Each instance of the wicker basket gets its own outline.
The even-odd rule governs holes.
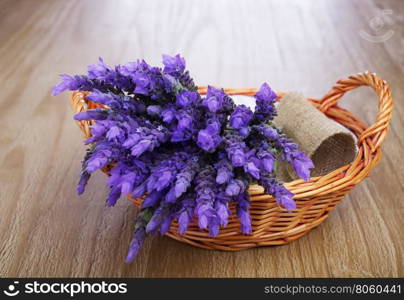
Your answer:
[[[240,250],[259,246],[280,245],[288,243],[302,236],[321,223],[327,218],[329,213],[354,186],[363,180],[378,163],[382,154],[381,145],[385,137],[392,113],[393,105],[392,96],[388,84],[373,73],[366,73],[354,75],[345,80],[338,81],[331,91],[320,100],[308,99],[323,113],[351,130],[358,138],[359,154],[353,162],[324,176],[311,178],[308,182],[297,180],[284,184],[293,194],[298,208],[291,212],[286,211],[277,205],[275,199],[271,196],[263,193],[263,188],[259,186],[250,186],[251,204],[250,212],[252,219],[252,227],[253,231],[251,235],[241,234],[239,221],[235,216],[235,208],[231,207],[233,213],[229,220],[229,225],[221,229],[219,235],[215,237],[210,237],[207,231],[199,229],[196,220],[190,223],[188,229],[184,235],[178,235],[178,223],[174,220],[167,235],[175,239],[201,248],[227,250]],[[369,86],[375,91],[379,99],[379,111],[374,124],[368,127],[351,113],[337,106],[338,100],[348,91],[361,86]],[[86,92],[72,92],[71,103],[75,113],[91,108],[100,107],[100,106],[85,99]],[[228,94],[252,96],[257,89],[224,89]],[[88,121],[79,121],[78,124],[87,139],[90,135],[89,126],[93,123]],[[127,198],[139,207],[143,199]],[[198,92],[206,94],[206,88],[200,87]]]

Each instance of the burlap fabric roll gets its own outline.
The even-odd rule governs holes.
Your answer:
[[[297,143],[306,154],[312,159],[315,166],[311,173],[312,177],[324,175],[353,161],[358,152],[357,147],[357,139],[353,133],[338,123],[328,118],[307,101],[303,94],[296,92],[290,92],[279,103],[277,107],[278,115],[274,121],[279,128]],[[280,179],[284,181],[290,181],[297,178],[292,169],[284,164],[281,164],[278,171]]]

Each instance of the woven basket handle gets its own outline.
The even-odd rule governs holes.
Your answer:
[[[365,139],[371,142],[373,146],[372,152],[380,147],[386,135],[388,126],[391,119],[393,107],[393,101],[391,91],[388,83],[380,78],[374,73],[365,72],[350,76],[349,79],[339,80],[331,90],[320,100],[318,109],[323,112],[327,111],[331,107],[336,105],[338,101],[346,92],[361,86],[369,86],[375,91],[378,96],[378,111],[375,122],[361,133],[359,137],[359,142],[363,142]]]

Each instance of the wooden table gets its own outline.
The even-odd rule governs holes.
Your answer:
[[[40,1],[0,0],[0,164],[0,276],[183,277],[222,277],[347,276],[351,277],[404,276],[404,185],[403,159],[404,137],[404,87],[402,79],[404,74],[403,1],[240,1]],[[50,96],[51,87],[58,82],[58,73],[85,73],[85,66],[102,56],[110,65],[143,58],[152,64],[160,64],[162,53],[180,53],[186,57],[189,68],[198,84],[205,85],[209,83],[226,87],[256,87],[266,80],[278,91],[300,90],[310,97],[322,97],[338,79],[367,70],[373,71],[390,83],[396,103],[395,114],[384,147],[384,157],[370,178],[366,179],[339,204],[326,222],[306,236],[286,246],[261,248],[231,253],[198,249],[161,236],[148,239],[136,261],[130,264],[124,263],[136,211],[124,198],[113,208],[105,207],[105,175],[99,173],[93,177],[85,194],[80,197],[74,193],[84,149],[81,134],[73,121],[66,93],[55,98]],[[377,110],[376,96],[366,88],[349,92],[340,105],[353,111],[369,124],[373,121]]]

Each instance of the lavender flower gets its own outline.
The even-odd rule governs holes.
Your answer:
[[[185,68],[185,60],[178,54],[175,56],[163,55],[164,72],[168,74],[179,74],[184,72]]]
[[[179,226],[178,231],[180,234],[184,234],[192,218],[195,204],[195,194],[192,192],[188,194],[182,199],[181,204],[182,207],[179,212],[178,220]]]
[[[248,184],[247,184],[246,180],[240,179],[235,179],[230,181],[226,188],[225,193],[228,196],[236,196],[246,190]]]
[[[89,147],[83,161],[77,192],[82,194],[92,173],[98,169],[109,168],[111,176],[106,180],[110,191],[106,201],[107,206],[114,206],[122,194],[130,194],[134,197],[144,197],[141,209],[136,220],[133,237],[126,260],[131,262],[138,253],[147,234],[166,233],[174,219],[178,220],[178,232],[183,235],[194,217],[201,230],[208,230],[211,237],[220,234],[220,226],[227,226],[231,211],[228,206],[232,202],[236,204],[237,216],[240,220],[241,230],[244,234],[252,234],[252,221],[249,213],[250,199],[247,190],[250,183],[258,183],[275,198],[278,204],[288,210],[296,209],[292,193],[275,179],[274,164],[278,158],[291,164],[298,175],[305,180],[310,179],[310,169],[313,165],[296,144],[270,122],[276,114],[274,103],[277,96],[265,82],[255,95],[256,107],[254,113],[244,105],[236,106],[231,98],[223,90],[209,86],[205,97],[201,97],[185,66],[185,60],[179,55],[173,56],[163,55],[164,68],[154,67],[140,60],[113,67],[109,66],[100,58],[98,63],[88,66],[87,75],[61,75],[61,82],[53,88],[52,94],[56,95],[66,90],[89,91],[87,99],[104,107],[80,112],[73,117],[79,121],[94,121],[90,128],[92,136],[85,141]]]
[[[111,91],[115,91],[113,86],[99,80],[91,79],[86,76],[78,75],[73,76],[65,74],[63,74],[59,76],[61,77],[62,81],[52,89],[52,96],[55,96],[67,90],[73,90],[71,91],[77,90],[86,91],[97,90],[105,92]]]
[[[227,226],[228,222],[228,219],[231,213],[230,209],[228,207],[228,203],[232,200],[231,197],[227,196],[222,190],[216,197],[216,199],[214,207],[217,214],[220,226]]]
[[[185,108],[190,106],[191,105],[196,104],[197,100],[199,99],[199,95],[197,92],[191,91],[186,91],[186,90],[176,95],[176,105],[181,108]]]
[[[142,246],[146,236],[146,226],[150,220],[153,212],[151,209],[143,209],[139,214],[136,220],[135,225],[135,229],[133,235],[132,240],[130,244],[128,253],[126,258],[126,262],[130,262],[134,260]]]
[[[104,109],[97,108],[97,109],[83,111],[78,113],[74,116],[74,119],[78,121],[87,120],[103,120],[107,119],[108,115],[108,111]]]
[[[194,178],[195,175],[199,168],[199,166],[197,162],[199,158],[195,157],[189,160],[186,164],[184,168],[176,175],[176,179],[175,183],[174,188],[175,197],[178,198],[185,193],[187,189],[191,186],[191,183]]]
[[[297,175],[303,179],[307,181],[310,177],[310,169],[314,167],[312,162],[304,153],[300,151],[298,146],[290,139],[278,129],[270,126],[266,124],[262,124],[255,127],[259,133],[265,137],[271,142],[272,142],[277,149],[281,154],[281,159],[286,161],[292,165]]]
[[[207,108],[210,112],[215,113],[219,111],[226,110],[224,111],[229,110],[233,108],[234,104],[230,97],[226,95],[223,89],[218,89],[214,87],[210,86],[208,86],[207,93],[205,98],[202,102],[203,106]]]
[[[147,222],[146,229],[146,233],[152,233],[156,232],[161,225],[165,217],[167,216],[168,212],[168,208],[166,204],[162,204],[161,206],[156,209],[153,215],[148,223]]]
[[[215,218],[215,211],[213,207],[216,196],[216,186],[214,180],[214,176],[215,172],[213,167],[208,165],[202,170],[198,174],[195,180],[196,187],[195,185],[196,196],[195,203],[196,201],[195,213],[198,217],[198,224],[201,229],[207,228],[210,218]]]
[[[243,137],[233,131],[229,131],[225,133],[225,137],[224,138],[226,146],[226,151],[229,159],[235,168],[236,167],[241,167],[245,165],[246,161],[246,153],[248,149],[244,141],[243,142]]]
[[[113,153],[112,151],[108,150],[100,149],[102,150],[97,150],[90,156],[91,157],[87,160],[85,170],[89,173],[91,173],[106,166],[110,160],[111,157]]]
[[[306,181],[310,180],[310,169],[315,167],[312,161],[302,152],[293,152],[289,154],[288,159],[292,165],[294,169],[294,170],[298,176]]]
[[[275,115],[276,117],[276,111],[274,106],[274,102],[277,96],[273,90],[271,89],[267,83],[264,83],[259,90],[254,96],[256,100],[255,117],[258,121],[267,121],[272,120]]]
[[[131,262],[134,260],[142,246],[146,236],[146,233],[145,228],[141,227],[141,228],[135,230],[133,236],[132,240],[130,244],[128,253],[126,258],[126,262]]]
[[[209,125],[204,129],[199,131],[197,139],[197,143],[200,148],[208,152],[214,152],[219,145],[221,143],[222,139],[219,135],[218,129],[213,125]]]
[[[261,166],[261,170],[265,172],[270,173],[272,172],[274,167],[275,157],[271,152],[267,151],[268,147],[269,146],[266,146],[259,150],[257,154],[257,158],[259,159]]]
[[[99,61],[99,63],[97,64],[93,64],[88,66],[87,71],[88,69],[88,77],[92,79],[99,79],[103,80],[107,79],[108,73],[112,72],[111,68],[105,64],[102,58],[100,56]]]
[[[293,199],[293,193],[292,193],[284,187],[282,183],[278,182],[273,176],[266,176],[261,178],[259,182],[264,188],[267,193],[273,195],[275,198],[278,204],[281,205],[288,210],[292,210],[296,208],[296,205]]]
[[[215,164],[215,169],[217,170],[216,183],[218,184],[222,184],[226,183],[234,176],[233,172],[233,168],[231,164],[226,158],[223,158]]]
[[[238,194],[236,198],[237,200],[237,214],[240,220],[241,225],[241,229],[244,234],[251,234],[252,230],[251,225],[251,217],[248,212],[250,205],[250,199],[249,195],[247,191],[243,191],[242,193]]]
[[[80,176],[80,180],[77,186],[77,194],[80,195],[84,192],[85,186],[86,186],[88,181],[90,177],[90,173],[83,171]]]
[[[253,116],[253,112],[247,107],[244,105],[238,105],[234,110],[230,117],[229,123],[230,127],[234,128],[239,130],[241,135],[246,137],[249,133],[249,129],[248,125],[250,121],[251,121]]]

